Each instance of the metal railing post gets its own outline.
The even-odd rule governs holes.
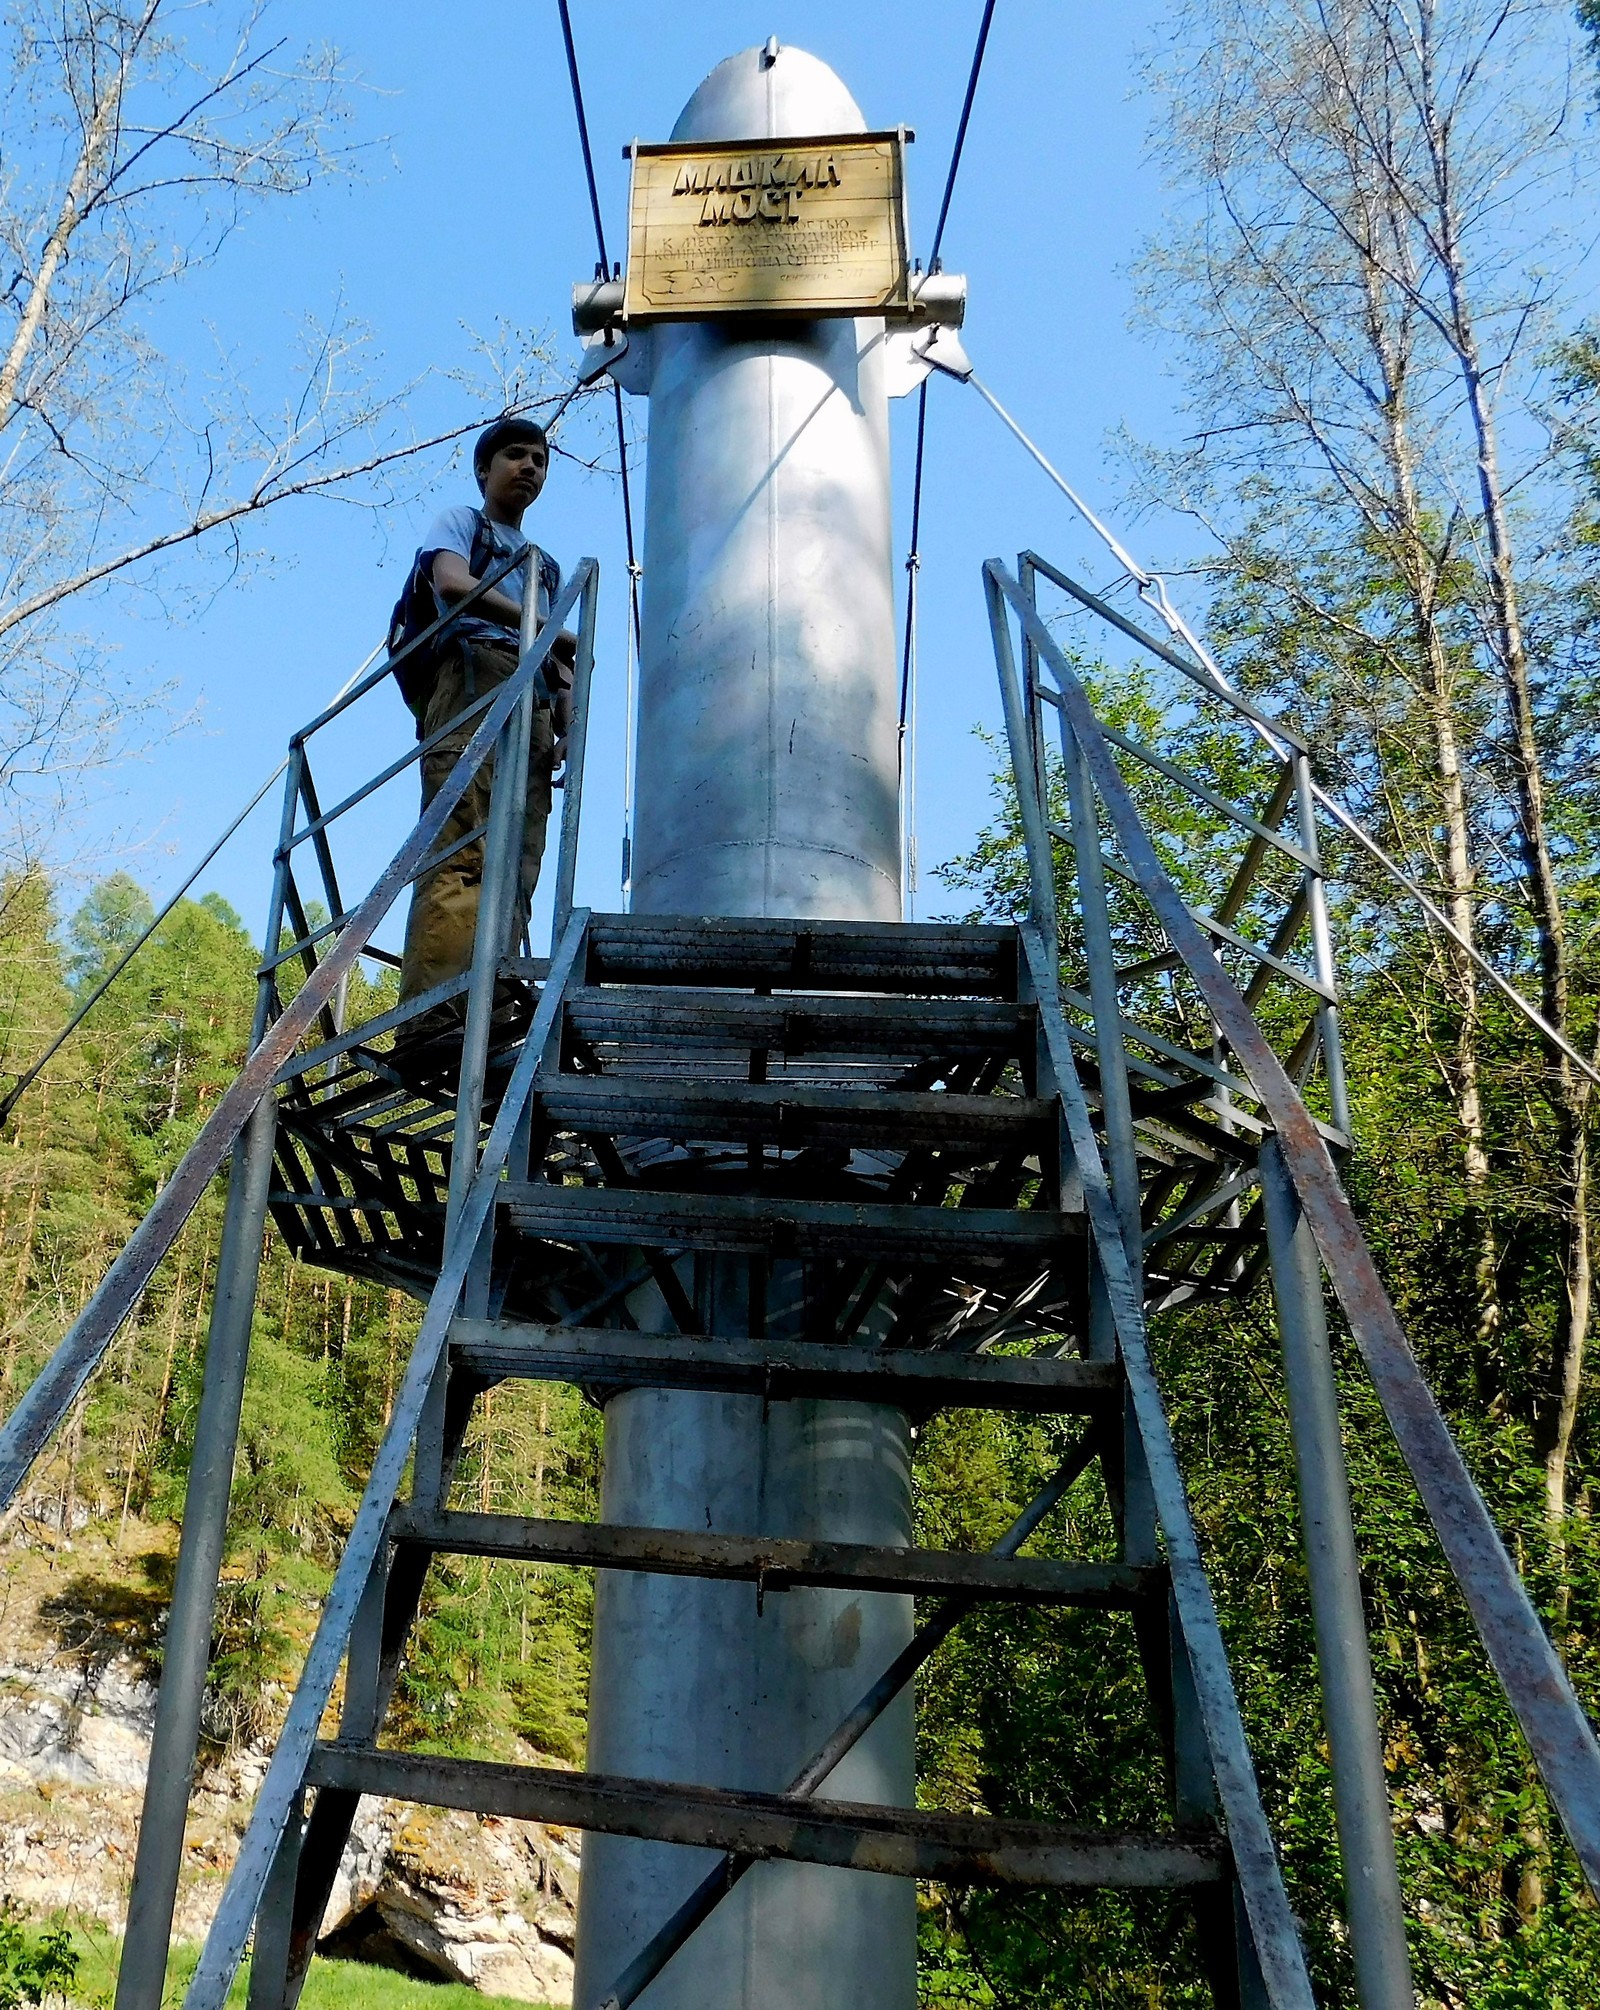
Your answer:
[[[1059,928],[1054,881],[1054,868],[1045,807],[1032,787],[1023,786],[1023,776],[1031,778],[1037,773],[1030,753],[1027,722],[1024,715],[1005,601],[996,582],[986,574],[985,587],[1012,768],[1017,784],[1019,814],[1022,825],[1029,870],[1030,917],[1052,943],[1059,944]]]
[[[307,1795],[302,1791],[295,1799],[265,1886],[255,1928],[252,1963],[247,1996],[247,2010],[280,2010],[288,1993],[286,1985],[290,1970],[295,1890],[307,1834]]]
[[[1245,1914],[1240,1961],[1240,2002],[1255,2010],[1250,1994],[1258,1961],[1267,1998],[1281,2010],[1312,2010],[1312,1992],[1239,1714],[1231,1674],[1166,1415],[1148,1351],[1142,1297],[1127,1259],[1119,1215],[1074,1059],[1071,1033],[1061,1008],[1055,951],[1031,924],[1020,932],[1083,1189],[1091,1236],[1099,1257],[1102,1285],[1117,1333],[1134,1427],[1142,1444],[1142,1461],[1166,1548],[1171,1587],[1213,1776],[1226,1823]]]
[[[1142,1229],[1137,1148],[1128,1083],[1126,1046],[1122,1035],[1120,1001],[1095,791],[1079,742],[1063,712],[1059,721],[1077,876],[1079,913],[1093,1014],[1103,1116],[1106,1128],[1108,1165],[1130,1267],[1137,1281],[1142,1281]]]
[[[1033,758],[1034,787],[1048,821],[1048,771],[1045,735],[1042,730],[1042,708],[1038,693],[1038,653],[1030,635],[1024,634],[1022,664],[1023,702],[1030,750]],[[1018,562],[1018,581],[1031,604],[1037,605],[1037,577],[1031,554],[1021,553]]]
[[[343,914],[344,906],[327,829],[323,822],[320,803],[311,769],[309,755],[302,746],[299,767],[299,791],[308,824],[312,832],[311,840],[317,861],[330,916]]]
[[[512,936],[520,895],[532,719],[536,690],[530,687],[514,708],[496,744],[490,802],[483,842],[483,864],[459,1071],[444,1236],[448,1248],[477,1170],[491,1026],[501,961],[515,947]],[[445,1427],[450,1364],[442,1357],[419,1426],[414,1466],[413,1499],[420,1504],[440,1507],[446,1486]],[[493,1231],[492,1211],[463,1292],[463,1308],[472,1313],[486,1310],[489,1252]],[[519,662],[525,661],[538,630],[537,595],[530,580],[523,601]]]
[[[1409,1346],[1333,1164],[1326,1141],[1238,987],[1215,960],[1213,920],[1191,913],[1161,862],[1081,684],[1059,646],[998,560],[984,565],[991,605],[1009,603],[1032,634],[1076,730],[1127,869],[1225,1035],[1271,1125],[1351,1332],[1440,1543],[1592,1890],[1600,1894],[1600,1742]],[[1272,729],[1284,741],[1299,743],[1293,729],[1279,725]]]
[[[429,868],[429,856],[474,773],[485,763],[518,700],[532,684],[536,666],[529,665],[492,698],[441,787],[359,906],[328,931],[337,937],[322,960],[314,959],[303,986],[273,1019],[270,983],[258,995],[258,1038],[238,1075],[221,1095],[157,1197],[34,1380],[0,1427],[0,1511],[12,1503],[38,1457],[99,1365],[109,1345],[248,1123],[250,1116],[310,1029],[313,1018],[325,1018],[330,1038],[337,1038],[327,1004],[356,957],[371,953],[371,938],[406,883]],[[593,573],[593,560],[584,559],[562,590],[541,633],[549,645]],[[275,896],[293,891],[287,867],[277,875]],[[269,976],[275,959],[268,957],[262,969]]]
[[[186,1492],[177,1564],[114,2010],[160,2010],[183,1847],[183,1833],[195,1766],[266,1218],[276,1132],[276,1105],[270,1093],[257,1106],[233,1152],[199,1412]],[[290,867],[290,843],[300,798],[305,753],[297,742],[290,749],[268,912],[266,943],[274,947],[282,926]],[[274,972],[259,979],[250,1046],[255,1047],[267,1031],[278,996]]]
[[[490,810],[484,839],[485,855],[459,1071],[445,1225],[445,1247],[450,1246],[465,1198],[477,1171],[484,1091],[495,990],[519,882],[529,743],[531,693],[518,704],[497,744]],[[440,1506],[445,1488],[445,1421],[449,1372],[448,1357],[442,1357],[419,1424],[413,1474],[413,1501],[432,1507]],[[486,1245],[479,1245],[463,1291],[464,1309],[481,1312],[486,1294]],[[484,1236],[492,1236],[492,1217]]]
[[[387,1534],[391,1511],[470,1267],[472,1251],[487,1231],[521,1107],[532,1091],[561,1000],[582,951],[588,917],[578,911],[551,971],[451,1237],[384,1435],[238,1856],[185,2000],[189,2010],[221,2010],[238,1966],[283,1834],[298,1806],[306,1765],[347,1649],[351,1627]],[[480,761],[489,749],[474,749]]]
[[[510,927],[518,894],[526,800],[530,731],[531,692],[517,705],[499,739],[484,844],[484,859],[460,1067],[445,1233],[448,1242],[476,1168],[489,1040],[499,966],[510,945]]]
[[[1317,836],[1315,800],[1310,762],[1299,749],[1291,751],[1296,795],[1301,848],[1314,863],[1306,872],[1305,881],[1315,969],[1319,981],[1332,993],[1338,988],[1326,902],[1326,888]],[[1351,1127],[1337,1006],[1323,1002],[1316,1013],[1333,1125],[1348,1135]]]
[[[233,1157],[201,1399],[187,1486],[182,1529],[123,1950],[114,2010],[160,2010],[190,1792],[193,1780],[262,1248],[276,1129],[276,1105],[270,1094],[257,1105]]]
[[[574,669],[556,873],[551,941],[551,955],[564,935],[572,912],[579,838],[598,595],[598,567],[588,581],[580,607],[577,650]]]
[[[273,857],[273,876],[262,948],[263,969],[259,979],[251,1046],[258,1044],[280,1001],[277,982],[278,956],[293,867],[294,830],[300,804],[300,783],[306,757],[301,742],[292,740],[286,762],[284,794],[278,840]]]
[[[1284,1363],[1325,1724],[1329,1748],[1351,1944],[1361,2010],[1415,2010],[1391,1813],[1385,1778],[1334,1374],[1316,1246],[1276,1140],[1268,1139],[1260,1153],[1260,1177]]]

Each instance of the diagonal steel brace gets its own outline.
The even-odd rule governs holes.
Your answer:
[[[811,1796],[978,1601],[958,1596],[944,1600],[783,1792],[791,1796]],[[718,1862],[632,1960],[600,2004],[597,2010],[627,2010],[753,1865],[755,1858],[727,1853]],[[988,1553],[998,1557],[1014,1556],[1097,1456],[1101,1425],[1088,1429],[1040,1492]]]

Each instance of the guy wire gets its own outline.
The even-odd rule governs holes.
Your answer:
[[[631,495],[630,474],[621,387],[613,379],[629,588],[628,614],[629,622],[626,718],[625,725],[622,878],[625,897],[631,885],[632,825],[634,777],[634,720],[635,670],[641,642],[639,583],[643,573],[637,558]],[[557,0],[574,109],[596,239],[600,279],[612,277],[606,241],[568,0]]]

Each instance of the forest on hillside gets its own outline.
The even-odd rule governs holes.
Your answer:
[[[1359,846],[1329,843],[1356,1147],[1344,1171],[1395,1305],[1582,1697],[1600,1712],[1600,1438],[1594,1363],[1597,1101],[1586,1060],[1600,1066],[1600,343],[1584,294],[1595,205],[1598,0],[1177,0],[1146,76],[1170,210],[1139,262],[1144,321],[1176,360],[1184,437],[1167,452],[1124,442],[1129,504],[1179,512],[1201,551],[1185,589],[1228,676],[1309,733],[1320,777],[1436,906],[1432,921]],[[1600,2000],[1600,1912],[1578,1874],[1353,1351],[1334,1322],[1366,1599],[1418,1989],[1431,2010],[1579,2010]],[[10,1084],[151,917],[148,895],[122,872],[84,889],[51,855],[80,771],[121,759],[129,714],[60,610],[99,581],[75,557],[112,477],[58,452],[98,387],[135,380],[140,350],[111,343],[124,302],[86,284],[155,254],[85,231],[64,297],[40,276],[0,298],[13,323],[0,383],[0,430],[34,442],[0,463],[0,1086]],[[244,1056],[261,945],[212,895],[182,904],[0,1126],[0,1408],[15,1401],[173,1168]],[[1267,1297],[1162,1314],[1152,1337],[1275,1831],[1325,2003],[1353,2005],[1277,1338]],[[417,1327],[414,1301],[302,1265],[273,1239],[263,1269],[208,1697],[212,1754],[267,1736],[307,1640]],[[92,1622],[157,1667],[221,1229],[220,1185],[196,1211],[0,1535],[52,1554],[63,1638]],[[989,1608],[968,1619],[919,1680],[922,1793],[938,1807],[1133,1827],[1164,1813],[1124,1620]],[[393,1717],[401,1742],[471,1755],[582,1758],[590,1591],[582,1574],[467,1559],[436,1565]],[[1175,1912],[1154,1895],[1081,1904],[930,1889],[922,1894],[922,2000],[956,2010],[1146,2009],[1206,2002]],[[596,1503],[601,1419],[577,1392],[516,1386],[482,1404],[457,1485],[475,1505],[588,1516]],[[1063,1450],[1053,1424],[960,1412],[935,1419],[918,1440],[917,1530],[930,1547],[984,1547],[1033,1495]],[[1001,776],[983,834],[939,873],[949,914],[994,921],[1020,912],[1025,882],[1015,801]],[[1038,1540],[1047,1555],[1103,1554],[1109,1509],[1086,1482]],[[1113,719],[1149,701],[1063,630]],[[115,1566],[84,1568],[73,1545],[91,1527]],[[1496,984],[1513,986],[1560,1039],[1541,1038]],[[127,427],[140,470],[161,466],[149,433]],[[388,993],[353,985],[350,1016],[381,1008]],[[8,242],[32,228],[0,186]],[[1191,722],[1161,728],[1204,756]],[[312,128],[279,121],[290,154]]]
[[[176,1164],[247,1052],[258,953],[238,918],[218,896],[181,903],[101,1005],[81,1038],[49,1066],[6,1130],[0,1182],[0,1405],[15,1400]],[[211,1731],[219,1746],[256,1739],[274,1714],[275,1684],[291,1678],[406,1364],[419,1313],[410,1298],[309,1269],[287,1255],[270,1230],[258,1301],[210,1689]],[[201,1204],[64,1431],[47,1483],[34,1485],[18,1519],[69,1537],[93,1518],[138,1565],[112,1585],[79,1587],[86,1611],[107,1597],[131,1640],[155,1655],[200,1381],[222,1211],[220,1181]],[[456,1743],[520,1734],[562,1758],[582,1754],[584,1584],[552,1579],[527,1600],[467,1560],[441,1582],[399,1706],[410,1731],[425,1739],[446,1723]],[[32,1054],[148,924],[154,909],[134,880],[120,873],[94,889],[70,917],[58,916],[40,876],[0,888],[0,1070]],[[502,1471],[557,1514],[591,1507],[597,1436],[574,1397],[549,1389],[519,1408],[516,1390],[490,1397],[473,1471]],[[352,983],[350,1012],[369,1017],[391,999]]]

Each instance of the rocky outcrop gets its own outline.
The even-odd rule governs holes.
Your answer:
[[[141,1678],[136,1664],[119,1656],[85,1666],[74,1658],[18,1658],[14,1644],[12,1658],[0,1663],[0,1888],[28,1913],[41,1916],[67,1911],[117,1932],[123,1926],[154,1715],[155,1689]],[[223,1790],[199,1793],[186,1832],[186,1861],[174,1928],[181,1939],[199,1938],[210,1924],[248,1805],[231,1790],[243,1783],[236,1774],[218,1783]]]
[[[0,1545],[8,1596],[0,1616],[0,1891],[36,1917],[67,1911],[119,1933],[124,1922],[156,1701],[139,1656],[102,1637],[94,1651],[64,1645],[57,1630],[39,1620],[43,1597],[28,1598],[31,1561]],[[322,1949],[537,2004],[570,2005],[579,1838],[533,1824],[383,1802],[364,1802],[324,1920]],[[191,1805],[175,1931],[179,1940],[198,1941],[210,1925],[266,1764],[266,1753],[250,1750],[203,1779]]]
[[[322,1947],[329,1952],[469,1983],[489,1993],[560,2005],[571,2003],[574,1918],[578,1870],[577,1839],[538,1825],[381,1803],[365,1806],[324,1920]]]
[[[0,1662],[0,1781],[11,1783],[26,1780],[96,1787],[142,1787],[146,1772],[156,1693],[126,1662],[88,1671],[73,1665],[30,1667]]]

